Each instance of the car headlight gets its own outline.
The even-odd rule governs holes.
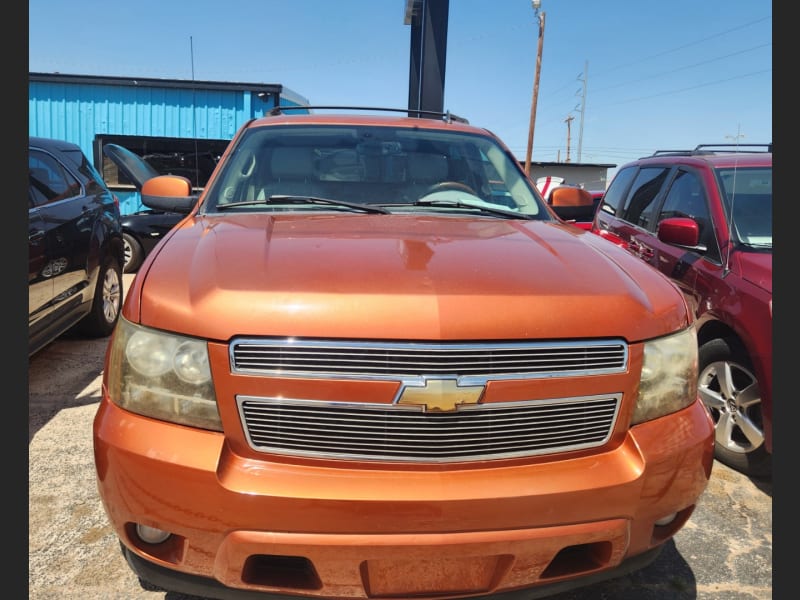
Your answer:
[[[206,341],[172,334],[134,324],[121,317],[111,343],[107,377],[110,399],[119,406],[132,412],[157,419],[210,430],[222,431],[210,368]]]
[[[672,413],[691,405],[697,399],[698,351],[696,330],[691,327],[679,333],[646,342],[644,346],[644,355],[638,396],[632,419],[634,425]]]

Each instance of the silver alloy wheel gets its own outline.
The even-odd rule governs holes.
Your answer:
[[[103,312],[105,318],[108,323],[114,322],[120,312],[122,296],[122,286],[120,278],[116,269],[108,268],[105,272],[104,278],[102,284],[102,290]]]
[[[132,258],[133,254],[133,249],[127,237],[128,236],[123,236],[124,263],[123,269],[126,269],[130,262]]]
[[[715,425],[715,439],[717,444],[733,452],[744,454],[762,446],[764,441],[763,421],[761,411],[761,396],[757,379],[749,369],[734,361],[718,361],[711,363],[704,368],[699,377],[699,392],[703,402],[710,412]]]

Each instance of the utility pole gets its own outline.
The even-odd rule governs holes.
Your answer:
[[[536,62],[530,117],[529,128],[525,166],[525,171],[526,175],[530,176],[530,166],[531,162],[535,122],[539,82],[541,66],[545,20],[545,12],[538,13],[541,4],[541,0],[531,0],[533,8],[537,17],[538,25],[538,42]]]
[[[570,139],[571,121],[575,118],[570,114],[565,120],[567,127],[567,131],[566,154],[566,163],[570,163]]]
[[[588,59],[585,63],[585,66],[582,78],[578,77],[583,83],[583,89],[580,114],[580,123],[577,156],[578,163],[581,163],[582,153],[582,144],[584,125],[584,121],[586,101],[586,96],[588,76]]]

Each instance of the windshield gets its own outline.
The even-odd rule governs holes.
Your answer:
[[[772,167],[744,168],[735,168],[717,169],[717,176],[725,203],[726,216],[729,220],[731,234],[736,241],[754,248],[772,248]]]
[[[206,213],[242,211],[309,210],[353,210],[352,204],[382,207],[394,212],[413,211],[468,211],[501,217],[511,215],[551,219],[530,182],[516,163],[491,136],[403,127],[336,125],[293,125],[260,127],[246,131],[236,144],[217,177],[207,190],[201,210]]]

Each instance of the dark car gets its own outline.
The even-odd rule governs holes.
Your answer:
[[[176,212],[147,209],[122,216],[122,226],[124,246],[124,255],[123,272],[128,273],[136,272],[146,257],[165,234],[185,216]],[[183,176],[182,172],[172,173],[175,169],[165,163],[164,155],[149,155],[142,156],[137,167],[138,171],[130,174],[127,180],[132,181],[138,188],[142,186],[139,182],[161,175],[161,171],[154,166],[153,162],[165,171],[179,176]]]
[[[121,310],[123,292],[122,283],[123,243],[118,199],[109,190],[98,173],[77,145],[59,140],[31,137],[29,144],[29,355],[34,354],[56,338],[74,327],[82,334],[93,337],[109,336],[117,321]]]
[[[623,166],[612,181],[595,216],[592,231],[624,247],[671,278],[683,290],[696,315],[699,347],[699,391],[716,424],[716,459],[750,476],[765,476],[771,471],[772,431],[772,144],[730,145],[699,145],[692,151],[661,151]]]
[[[141,265],[144,259],[163,236],[185,216],[178,213],[147,209],[130,214],[122,216],[122,225],[124,245],[124,273],[135,273]]]

